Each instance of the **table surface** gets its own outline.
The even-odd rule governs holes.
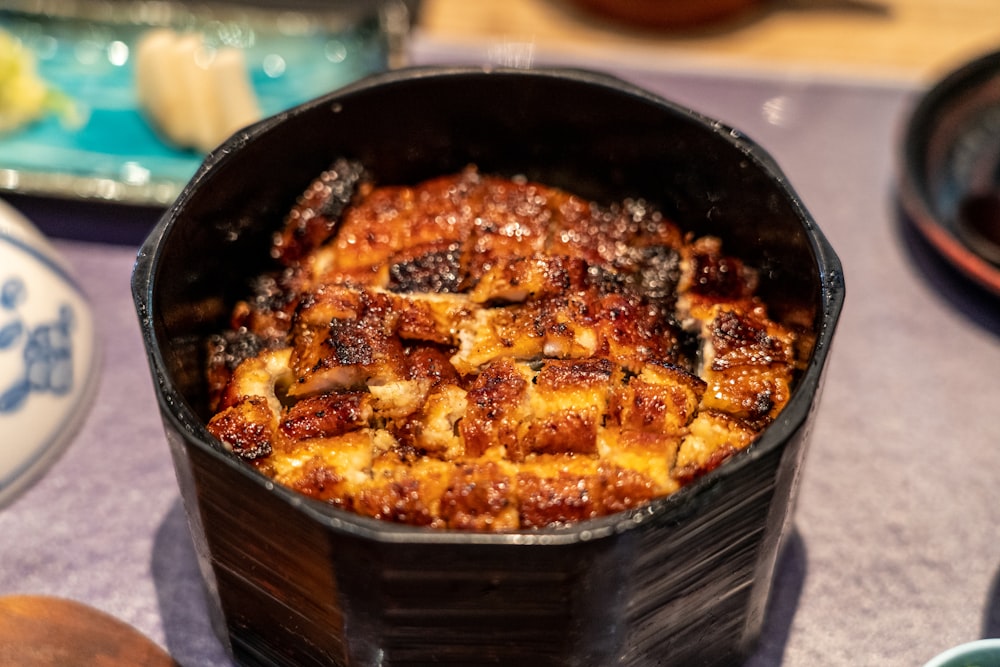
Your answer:
[[[615,24],[580,10],[569,0],[421,0],[418,27],[426,38],[466,46],[529,46],[537,51],[605,60],[637,61],[663,67],[707,68],[726,71],[773,70],[840,77],[888,79],[926,82],[979,53],[1000,48],[1000,3],[995,0],[761,0],[759,8],[735,19],[696,29],[665,31]]]
[[[1000,383],[1000,300],[967,283],[936,256],[900,215],[895,195],[895,144],[908,110],[923,89],[908,78],[803,77],[800,71],[773,69],[753,72],[616,62],[575,56],[574,63],[608,70],[745,131],[774,156],[843,260],[848,293],[805,466],[792,536],[781,558],[761,643],[747,667],[915,666],[952,645],[1000,633]],[[93,408],[66,452],[36,484],[0,512],[0,594],[51,594],[79,599],[130,623],[157,641],[184,666],[230,666],[222,646],[209,629],[205,598],[158,414],[129,291],[129,280],[136,247],[128,238],[141,237],[148,218],[120,215],[117,240],[87,239],[88,218],[71,202],[27,202],[19,204],[44,229],[58,229],[56,242],[91,299],[101,331],[101,380]],[[424,38],[413,49],[418,62],[460,62],[482,59],[482,45]],[[533,63],[565,62],[565,54],[535,54]]]

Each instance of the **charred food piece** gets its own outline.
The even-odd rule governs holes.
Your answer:
[[[718,238],[690,238],[648,202],[633,199],[605,206],[542,184],[481,174],[473,168],[413,185],[375,186],[358,165],[339,160],[303,193],[275,238],[273,252],[284,268],[256,279],[248,296],[233,309],[232,328],[213,338],[207,374],[216,410],[208,429],[236,454],[279,483],[342,508],[382,520],[436,528],[495,531],[557,526],[629,509],[676,491],[751,444],[787,403],[804,352],[798,331],[772,320],[757,292],[757,273],[739,259],[725,254]]]

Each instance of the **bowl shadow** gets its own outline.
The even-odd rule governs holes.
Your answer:
[[[181,500],[177,498],[158,528],[154,540],[151,568],[167,649],[173,659],[183,667],[232,667],[234,663],[222,643],[214,634],[209,613],[208,593],[200,574],[196,553]]]
[[[789,638],[791,626],[799,603],[804,583],[807,566],[805,544],[799,532],[793,528],[786,538],[786,542],[779,554],[774,579],[769,597],[761,636],[756,650],[743,667],[771,667],[782,664],[784,652]]]
[[[931,286],[953,309],[984,330],[1000,338],[1000,297],[976,283],[946,261],[932,244],[925,239],[897,200],[897,233],[904,248],[924,282]],[[997,569],[985,600],[981,632],[983,638],[1000,638],[1000,568]]]
[[[985,602],[985,606],[982,630],[982,638],[1000,638],[1000,568],[999,566],[994,576],[988,595]]]

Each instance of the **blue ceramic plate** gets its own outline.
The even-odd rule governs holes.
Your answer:
[[[150,16],[138,18],[113,14],[94,16],[40,14],[0,9],[0,28],[14,36],[35,55],[39,76],[55,89],[68,96],[85,119],[81,126],[70,125],[54,113],[12,134],[0,135],[0,191],[92,198],[143,204],[166,204],[171,202],[205,157],[195,151],[176,148],[164,142],[139,110],[135,91],[133,59],[138,38],[154,25]],[[338,25],[328,21],[312,22],[308,15],[271,13],[224,15],[210,21],[202,17],[170,15],[170,27],[180,30],[193,26],[216,43],[234,44],[244,50],[250,79],[265,117],[337,88],[360,77],[386,67],[387,51],[376,14],[353,16]]]

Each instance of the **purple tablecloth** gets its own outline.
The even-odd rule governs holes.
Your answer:
[[[1000,301],[970,286],[938,259],[899,216],[894,189],[896,139],[917,90],[881,82],[813,81],[778,74],[729,76],[617,68],[625,77],[741,129],[773,154],[843,259],[848,295],[804,472],[793,534],[782,556],[760,649],[748,666],[915,666],[950,646],[1000,632]],[[133,624],[163,646],[184,666],[230,665],[223,648],[209,629],[205,599],[156,407],[128,285],[136,245],[75,240],[87,237],[86,218],[76,222],[73,203],[50,203],[32,210],[40,227],[61,229],[57,243],[90,296],[100,329],[102,361],[99,393],[85,423],[63,456],[32,488],[0,512],[0,594],[54,594],[82,600]],[[476,58],[423,51],[424,62]]]

